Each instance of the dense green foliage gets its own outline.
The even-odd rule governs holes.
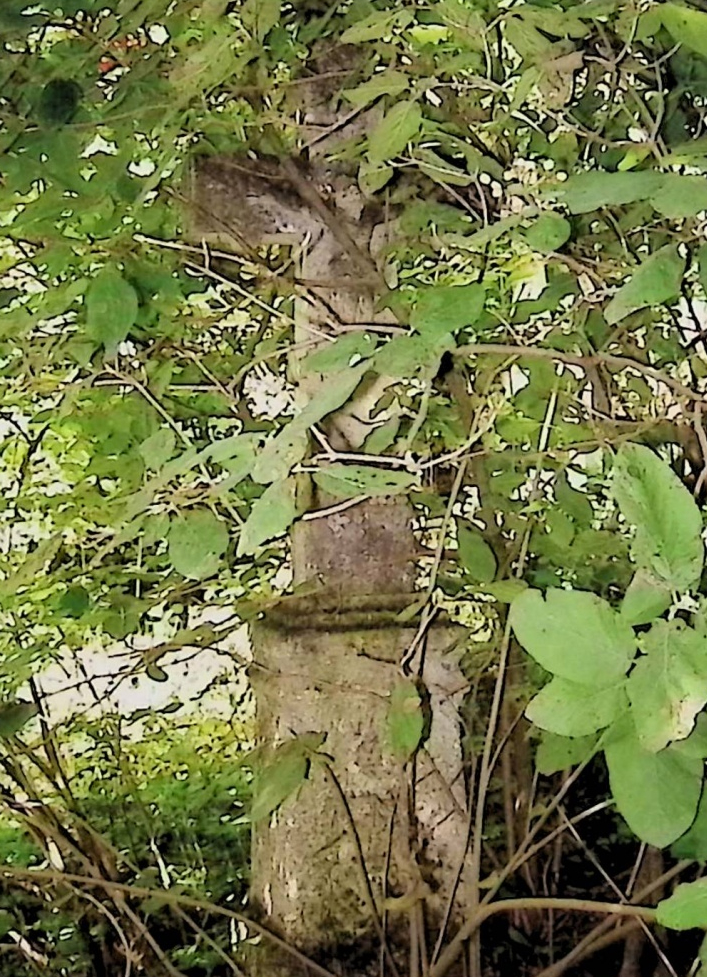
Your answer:
[[[318,487],[339,499],[408,492],[440,557],[425,562],[430,598],[465,620],[482,601],[491,601],[538,666],[510,690],[528,709],[542,774],[555,774],[604,751],[616,807],[639,839],[690,859],[707,859],[707,804],[702,804],[707,633],[702,535],[707,443],[704,422],[707,300],[706,187],[707,12],[696,2],[438,0],[422,6],[366,1],[67,0],[46,5],[4,0],[0,9],[0,480],[0,682],[7,799],[20,790],[45,734],[11,700],[47,664],[88,644],[127,643],[136,666],[158,681],[172,649],[216,646],[272,597],[287,559],[285,533],[302,513],[302,467]],[[302,366],[324,380],[319,395],[297,414],[285,370],[297,288],[284,247],[224,255],[217,266],[187,232],[185,164],[195,155],[239,152],[304,158],[308,90],[357,122],[326,163],[392,219],[386,245],[377,260],[397,327],[332,333]],[[241,781],[226,765],[208,785],[192,769],[185,796],[155,780],[140,801],[143,811],[173,803],[172,825],[191,812],[199,845],[241,850],[241,828],[200,817]],[[355,459],[311,447],[309,431],[374,375],[388,377],[377,428]],[[72,828],[87,820],[133,860],[157,833],[149,817],[136,839],[117,836],[126,828],[75,786]],[[707,925],[702,888],[678,891],[660,911],[665,926]],[[392,745],[406,759],[419,743],[423,724],[399,727],[392,717]],[[220,899],[243,871],[235,854],[233,873],[197,884]],[[61,777],[49,756],[39,792],[61,801]],[[120,774],[103,771],[105,796],[137,799]],[[223,624],[203,623],[203,606],[230,608]],[[196,867],[189,861],[178,882],[195,885]],[[509,647],[492,667],[502,684]],[[256,386],[271,391],[265,410]],[[304,754],[291,755],[305,776]],[[401,685],[401,702],[417,694]]]

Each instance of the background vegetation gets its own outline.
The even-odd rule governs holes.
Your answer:
[[[286,369],[294,299],[306,293],[284,248],[227,248],[213,256],[186,233],[185,168],[194,156],[244,152],[311,163],[318,137],[307,124],[308,98],[332,106],[332,128],[345,116],[348,129],[324,164],[359,187],[369,206],[393,220],[377,263],[396,326],[343,331],[333,323],[329,349],[312,354],[307,368],[327,381],[313,424],[343,404],[365,372],[390,378],[363,464],[316,442],[304,466],[317,484],[345,498],[407,492],[419,513],[430,554],[420,562],[427,599],[476,631],[492,620],[504,638],[468,656],[467,738],[476,762],[476,885],[493,896],[655,901],[681,873],[692,884],[661,905],[658,922],[677,929],[707,926],[698,866],[707,845],[702,794],[707,663],[702,534],[706,471],[705,397],[707,12],[698,2],[442,0],[413,6],[379,0],[178,0],[65,0],[47,5],[5,0],[0,9],[0,480],[0,672],[3,790],[1,949],[11,973],[239,972],[230,957],[245,936],[236,919],[245,891],[248,780],[240,754],[249,734],[243,703],[234,721],[186,720],[180,711],[147,719],[142,743],[130,740],[115,715],[58,722],[42,692],[41,671],[91,646],[128,649],[115,681],[165,680],[174,650],[218,648],[289,583],[285,532],[301,512],[295,491],[310,442],[296,415]],[[699,937],[664,938],[648,964],[636,919],[616,930],[557,901],[551,915],[518,913],[489,921],[483,959],[490,973],[560,974],[581,956],[609,947],[595,971],[696,973]],[[115,886],[100,892],[79,883],[97,868]]]

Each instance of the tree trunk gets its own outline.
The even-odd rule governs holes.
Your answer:
[[[293,582],[315,587],[316,596],[288,597],[252,629],[257,721],[260,742],[272,747],[306,732],[322,732],[330,766],[313,765],[308,782],[265,823],[254,826],[251,898],[267,925],[293,945],[337,972],[343,964],[347,975],[378,975],[387,952],[386,972],[420,973],[429,959],[438,928],[455,893],[452,926],[465,906],[463,866],[469,824],[458,708],[466,684],[458,664],[460,631],[443,620],[403,612],[422,596],[415,591],[417,549],[411,507],[401,499],[368,500],[352,506],[331,506],[321,495],[313,500],[320,516],[299,522],[292,533]],[[391,320],[375,312],[375,289],[381,282],[369,245],[376,232],[357,190],[331,173],[326,181],[337,188],[336,198],[325,202],[315,175],[306,175],[292,163],[215,159],[200,164],[193,187],[200,235],[222,238],[235,226],[230,245],[249,229],[249,245],[283,236],[302,245],[298,276],[325,285],[311,285],[307,299],[296,302],[296,340],[335,333],[340,326]],[[385,725],[392,689],[409,675],[417,681],[428,716],[428,736],[411,763],[393,758]],[[370,412],[388,381],[380,377],[346,408],[326,420],[324,435],[334,451],[357,451],[371,429]],[[257,970],[264,977],[289,977],[306,971],[301,963],[263,947]],[[304,379],[299,386],[302,400],[310,397],[321,380]],[[208,212],[219,214],[218,221],[203,221]]]

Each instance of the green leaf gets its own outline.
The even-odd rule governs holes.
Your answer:
[[[0,582],[0,597],[13,596],[21,589],[34,582],[40,573],[44,571],[47,564],[54,559],[62,545],[62,539],[59,533],[47,539],[41,541],[35,550],[29,553],[20,567]]]
[[[410,680],[402,680],[392,689],[387,716],[388,737],[393,754],[403,762],[407,762],[419,747],[423,734],[425,723],[422,699],[414,682]]]
[[[615,459],[611,486],[612,492],[627,522],[637,528],[631,550],[633,558],[640,567],[675,591],[684,591],[695,585],[700,580],[704,558],[704,548],[701,537],[702,521],[700,512],[692,496],[666,462],[645,446],[634,444],[623,444]]]
[[[564,737],[583,737],[610,726],[626,706],[625,692],[621,684],[595,690],[559,677],[554,677],[531,701],[526,709],[526,716],[535,725],[542,729]]]
[[[58,79],[52,79],[43,88],[40,97],[38,107],[38,115],[43,122],[52,125],[62,125],[70,121],[76,113],[83,94],[81,87],[74,80]]]
[[[422,124],[422,114],[419,104],[415,101],[407,101],[403,100],[396,103],[384,116],[369,135],[368,140],[368,157],[371,162],[381,164],[394,158],[404,151],[407,145],[420,131]]]
[[[89,335],[104,346],[109,355],[113,355],[120,344],[127,339],[131,328],[136,322],[138,311],[138,297],[136,291],[122,276],[118,269],[107,266],[92,281],[86,293],[86,306],[87,330]]]
[[[366,332],[350,332],[339,336],[332,342],[324,345],[304,358],[299,365],[302,371],[306,373],[318,373],[325,374],[334,373],[349,367],[354,357],[366,358],[373,355],[378,342],[377,338]]]
[[[415,483],[415,476],[409,473],[362,465],[333,464],[313,474],[313,480],[322,490],[337,498],[349,498],[362,494],[374,497],[389,496],[408,491]]]
[[[407,26],[414,18],[413,12],[408,10],[382,10],[376,11],[345,30],[339,39],[339,44],[356,44],[368,41],[381,39],[392,33],[394,29]]]
[[[359,166],[358,177],[358,185],[362,192],[367,196],[371,196],[384,187],[391,179],[394,174],[394,168],[388,164],[382,163],[373,163],[366,159],[362,159]]]
[[[656,920],[658,924],[667,928],[680,931],[696,928],[707,929],[707,878],[701,878],[693,882],[680,884],[668,898],[659,902],[656,911]]]
[[[400,96],[408,87],[410,82],[408,75],[393,69],[389,69],[375,74],[367,81],[353,89],[344,89],[342,95],[357,108],[362,108],[384,95]]]
[[[549,212],[541,215],[531,226],[523,232],[523,237],[530,248],[541,253],[555,252],[568,241],[571,235],[571,225],[565,218],[555,213]]]
[[[643,748],[656,753],[673,741],[685,739],[693,729],[697,715],[707,703],[707,643],[702,636],[678,620],[656,622],[642,638],[641,650],[645,653],[637,662],[628,680],[627,688],[638,738]]]
[[[308,447],[308,433],[310,428],[346,402],[359,384],[364,374],[369,368],[367,363],[340,371],[312,398],[303,409],[282,431],[266,444],[264,449],[260,452],[251,474],[255,482],[266,484],[284,479],[290,471],[305,455]]]
[[[225,523],[212,513],[209,509],[202,508],[192,510],[171,522],[168,537],[168,554],[170,562],[177,572],[190,579],[203,579],[211,576],[219,569],[223,555],[228,547],[229,537]]]
[[[266,542],[286,532],[298,514],[296,503],[296,482],[293,477],[273,482],[253,505],[249,516],[241,531],[237,551],[239,557],[250,555],[256,552],[258,548]]]
[[[436,337],[445,335],[465,326],[473,325],[479,318],[484,309],[485,291],[481,284],[470,284],[462,286],[434,286],[417,290],[418,298],[410,319],[411,326],[422,335]]]
[[[154,663],[150,663],[146,668],[146,673],[147,677],[156,682],[164,682],[168,680],[168,675],[166,671],[158,665]]]
[[[308,733],[282,744],[275,748],[268,760],[256,773],[254,795],[250,814],[252,823],[256,823],[268,817],[302,786],[308,775],[313,754],[323,745],[324,734]]]
[[[660,17],[664,26],[676,41],[701,56],[707,58],[707,13],[674,3],[668,2],[662,4],[659,9]]]
[[[164,427],[160,429],[146,439],[140,446],[139,451],[145,462],[147,468],[155,471],[160,469],[173,455],[176,444],[176,437],[171,428]]]
[[[678,746],[671,746],[656,754],[643,749],[635,735],[628,733],[605,746],[605,755],[609,771],[611,790],[620,813],[640,840],[659,848],[669,846],[688,829],[694,820],[702,790],[704,760],[697,757],[686,756]]]
[[[695,819],[688,831],[675,841],[671,848],[671,854],[677,859],[693,859],[701,861],[707,860],[707,792],[703,791]]]
[[[142,601],[133,595],[121,592],[114,592],[110,599],[110,609],[103,619],[103,630],[116,640],[121,641],[138,629],[141,617],[145,609]]]
[[[241,16],[244,26],[255,36],[258,41],[262,42],[270,31],[280,22],[281,0],[246,0],[241,9]]]
[[[595,750],[597,742],[597,736],[569,737],[543,731],[536,754],[535,765],[540,774],[548,776],[568,769],[587,760]]]
[[[79,618],[90,607],[90,600],[89,595],[86,589],[79,585],[69,586],[59,601],[59,610],[68,617],[75,618]]]
[[[610,173],[604,172],[593,172],[579,173],[570,177],[563,183],[553,187],[553,192],[559,195],[572,213],[587,213],[603,207],[619,206],[650,198],[655,193],[659,192],[663,184],[663,174],[651,171]]]
[[[446,350],[453,349],[455,344],[452,335],[449,333],[441,336],[429,335],[398,336],[389,341],[376,352],[374,362],[376,370],[383,376],[399,377],[403,378],[416,375],[419,371],[436,373],[443,354]]]
[[[415,148],[413,156],[421,171],[423,173],[443,186],[460,186],[465,187],[474,182],[474,177],[467,172],[453,165],[441,157],[428,147],[419,147]]]
[[[21,928],[21,925],[10,911],[5,909],[0,909],[0,938],[4,937],[13,929]]]
[[[685,259],[680,256],[676,245],[666,245],[648,257],[637,269],[629,280],[621,286],[604,310],[605,320],[612,326],[628,315],[640,309],[670,303],[678,297],[685,268]]]
[[[0,738],[7,738],[16,734],[34,717],[39,713],[38,706],[34,703],[17,700],[19,701],[0,705]]]
[[[603,599],[589,592],[549,589],[545,601],[538,590],[526,590],[513,601],[510,611],[510,621],[519,641],[530,655],[549,672],[585,686],[606,687],[624,677],[635,655],[636,643],[632,629]]]
[[[654,208],[663,216],[670,219],[678,219],[695,216],[699,212],[707,210],[707,180],[702,176],[687,176],[675,173],[669,173],[664,175],[660,189],[649,197],[650,201]]]
[[[528,584],[524,581],[513,578],[507,578],[483,585],[483,592],[493,597],[501,603],[512,603],[517,596],[528,588]]]
[[[621,603],[621,615],[634,627],[650,623],[665,612],[670,606],[672,602],[672,594],[669,586],[644,569],[639,569],[635,573]]]
[[[565,474],[561,472],[556,479],[554,489],[557,502],[562,511],[571,516],[580,527],[587,528],[591,526],[594,519],[594,509],[586,493],[572,487]]]
[[[494,580],[497,570],[497,561],[492,549],[483,537],[482,533],[465,520],[457,519],[457,534],[459,559],[467,574],[475,583],[484,584],[489,584]]]

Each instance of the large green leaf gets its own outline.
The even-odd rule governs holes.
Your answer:
[[[637,648],[632,628],[601,598],[589,592],[549,589],[545,601],[538,590],[527,590],[515,598],[511,606],[510,621],[519,641],[530,655],[548,671],[576,683],[600,689],[621,680],[628,670]]]
[[[645,446],[627,443],[622,446],[615,459],[612,481],[612,492],[627,522],[636,528],[632,547],[632,555],[637,564],[674,590],[682,591],[694,586],[700,579],[704,558],[704,546],[701,538],[702,518],[694,499],[666,462]]]
[[[408,143],[419,134],[422,124],[422,114],[419,104],[415,101],[400,101],[395,104],[380,121],[369,135],[368,142],[368,157],[372,163],[384,163],[397,156],[404,151]]]
[[[542,732],[535,759],[535,766],[539,773],[547,776],[567,769],[585,761],[590,758],[596,748],[597,736],[593,735],[580,737],[567,737],[548,732]]]
[[[346,44],[357,44],[372,40],[378,40],[393,32],[395,27],[404,27],[414,19],[414,14],[412,10],[380,10],[372,13],[346,29],[339,38],[339,43]]]
[[[296,478],[288,478],[273,482],[253,505],[249,516],[241,531],[237,551],[239,557],[253,554],[264,543],[286,532],[298,514],[296,502]]]
[[[605,688],[595,689],[555,676],[531,701],[526,710],[527,718],[541,729],[566,737],[583,737],[611,725],[626,705],[625,693],[622,683]]]
[[[190,579],[202,579],[213,575],[218,569],[229,542],[228,532],[225,523],[207,508],[193,510],[177,518],[171,523],[168,535],[168,556],[175,570]]]
[[[619,811],[635,834],[643,841],[660,848],[670,845],[689,828],[695,817],[702,790],[704,761],[698,757],[687,755],[676,745],[655,753],[645,750],[633,732],[629,732],[605,746],[605,755],[609,771],[611,790]]]
[[[676,245],[666,245],[648,257],[636,270],[632,276],[617,292],[605,308],[604,313],[607,322],[613,325],[633,312],[645,308],[672,302],[678,297],[685,268],[685,260],[679,253]]]
[[[641,640],[641,649],[644,653],[631,672],[627,687],[638,738],[643,748],[656,753],[673,741],[685,739],[693,729],[697,715],[707,702],[707,643],[702,636],[678,620],[656,622]]]
[[[663,174],[654,171],[613,173],[593,171],[570,176],[563,184],[553,188],[572,213],[584,213],[593,211],[605,206],[618,206],[649,198],[663,187]]]
[[[429,335],[395,336],[376,352],[374,360],[375,366],[381,375],[402,378],[416,375],[419,372],[436,372],[444,352],[455,347],[454,339],[450,332],[441,336]]]
[[[643,567],[636,571],[624,596],[621,606],[621,615],[634,627],[650,623],[665,612],[670,606],[672,602],[672,594],[671,589],[664,581],[660,580]]]
[[[707,861],[707,793],[703,792],[696,816],[688,831],[675,841],[671,848],[671,854],[677,858],[695,859],[701,861]]]
[[[673,173],[662,173],[655,171],[627,172],[605,172],[594,171],[573,175],[561,185],[553,188],[572,213],[585,213],[607,206],[619,206],[648,200],[657,212],[670,219],[679,219],[691,216],[707,208],[707,186],[703,177]]]
[[[667,173],[663,177],[660,189],[649,197],[650,202],[657,211],[664,216],[671,219],[679,219],[696,215],[700,211],[707,210],[707,180],[702,176],[693,176],[674,173]]]
[[[658,924],[668,928],[681,931],[695,928],[707,929],[707,878],[702,878],[693,882],[680,884],[669,897],[658,904],[656,912]]]
[[[681,44],[703,57],[707,58],[707,13],[679,4],[668,2],[660,5],[659,12],[663,25],[669,32],[677,43]]]
[[[86,293],[86,308],[87,330],[90,336],[105,347],[107,353],[114,354],[121,342],[125,341],[136,320],[138,311],[138,298],[134,288],[123,277],[118,269],[107,266],[92,281]]]

